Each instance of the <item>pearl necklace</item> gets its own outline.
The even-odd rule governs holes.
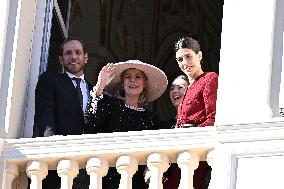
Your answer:
[[[126,107],[130,109],[132,109],[138,111],[145,111],[145,108],[141,107],[143,108],[139,107],[137,107],[125,104],[125,108]]]

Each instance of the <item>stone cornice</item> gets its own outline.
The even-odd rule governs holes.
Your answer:
[[[237,143],[241,142],[260,141],[284,140],[284,121],[279,121],[277,122],[267,122],[255,123],[243,124],[227,125],[217,126],[218,139],[218,142],[223,143]]]

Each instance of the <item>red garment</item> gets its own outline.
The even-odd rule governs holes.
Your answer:
[[[193,175],[194,184],[193,182],[194,189],[202,189],[206,188],[208,184],[208,180],[206,180],[208,176],[209,171],[211,171],[211,169],[209,165],[204,161],[200,161],[199,164],[198,168],[194,171],[194,177]],[[163,188],[166,189],[177,189],[179,185],[180,181],[181,173],[180,169],[177,164],[171,164],[170,169],[169,167],[170,174],[165,177],[167,178],[163,183]]]
[[[216,110],[217,91],[218,85],[218,75],[213,72],[205,72],[194,80],[194,81],[187,89],[183,98],[183,99],[178,108],[177,124],[196,124],[200,127],[208,126],[212,126],[214,125]],[[194,175],[193,180],[194,189],[203,189],[207,187],[209,180],[208,176],[211,170],[210,166],[204,161],[200,161],[198,168],[194,171]],[[172,164],[170,173],[166,176],[168,180],[164,184],[164,188],[169,189],[177,189],[179,184],[180,178],[180,170],[176,164]]]
[[[177,123],[178,124],[194,123],[198,125],[198,127],[210,126],[214,125],[216,110],[217,91],[218,85],[218,75],[213,72],[205,72],[194,80],[194,81],[187,89],[183,99],[178,108]]]

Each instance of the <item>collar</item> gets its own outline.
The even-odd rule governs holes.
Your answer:
[[[75,78],[74,77],[80,78],[83,82],[86,82],[84,78],[84,74],[83,74],[79,77],[75,76],[75,75],[67,71],[66,70],[66,74],[71,78]]]

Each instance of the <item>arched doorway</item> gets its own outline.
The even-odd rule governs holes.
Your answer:
[[[199,41],[201,45],[203,53],[203,62],[205,62],[205,70],[218,72],[219,68],[223,8],[224,0],[181,0],[177,1],[169,0],[156,0],[152,1],[134,0],[99,1],[87,0],[64,0],[57,3],[60,11],[60,15],[54,8],[53,12],[48,63],[47,69],[56,72],[60,70],[58,59],[58,48],[60,43],[64,38],[64,28],[62,28],[62,19],[65,24],[65,29],[69,35],[73,35],[81,37],[86,43],[90,58],[89,62],[86,69],[86,76],[90,81],[95,82],[99,71],[103,65],[109,62],[114,62],[125,61],[131,59],[138,59],[156,66],[162,69],[166,74],[170,83],[175,77],[181,73],[175,60],[173,52],[173,45],[180,37],[187,36],[191,36]],[[174,115],[175,111],[170,102],[167,90],[161,98],[148,107],[158,114],[162,120]]]

